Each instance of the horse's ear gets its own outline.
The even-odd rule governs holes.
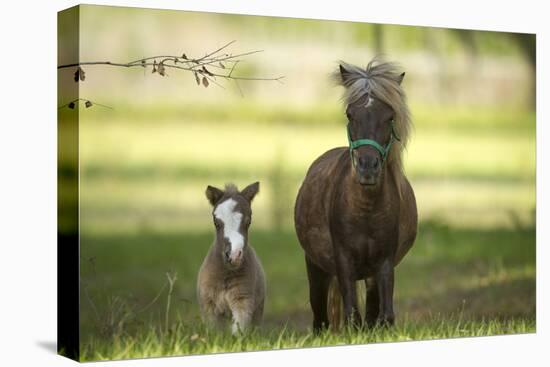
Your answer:
[[[241,195],[246,198],[249,202],[251,202],[259,191],[259,182],[254,182],[256,183],[251,184],[245,188],[241,191]]]
[[[208,200],[212,206],[215,206],[222,197],[224,193],[223,191],[215,187],[208,185],[205,193]]]
[[[400,86],[404,78],[405,74],[405,72],[404,72],[402,73],[401,73],[398,79],[398,84],[399,82]]]
[[[351,73],[341,64],[339,64],[339,69],[342,83],[345,84],[351,75]]]

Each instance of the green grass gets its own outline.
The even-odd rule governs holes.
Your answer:
[[[391,341],[418,340],[453,337],[535,332],[535,228],[486,230],[474,229],[459,229],[436,223],[422,223],[415,247],[397,268],[395,295],[396,329],[315,337],[310,332],[311,314],[308,301],[308,288],[302,251],[293,233],[252,230],[250,239],[264,265],[268,286],[264,325],[256,334],[246,338],[237,338],[204,330],[201,325],[195,297],[195,281],[198,268],[212,240],[211,231],[199,232],[154,233],[146,230],[132,234],[95,236],[81,239],[81,271],[83,283],[81,298],[81,330],[83,358],[87,360],[221,352]],[[166,314],[168,290],[166,272],[177,272],[178,279],[173,290],[170,312]],[[167,317],[170,333],[165,329]],[[365,301],[362,292],[359,300]]]
[[[339,333],[325,332],[318,335],[293,331],[287,328],[271,331],[254,331],[249,334],[234,336],[183,323],[177,323],[167,332],[150,329],[135,337],[115,337],[109,340],[97,340],[84,346],[81,351],[81,360],[86,361],[127,359],[136,358],[236,352],[334,346],[342,345],[408,341],[509,334],[514,333],[530,333],[535,331],[535,322],[531,319],[521,319],[502,321],[466,321],[456,318],[436,318],[428,322],[421,322],[404,321],[389,329],[380,328],[366,331],[359,331],[348,329]]]

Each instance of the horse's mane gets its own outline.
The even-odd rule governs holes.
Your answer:
[[[339,63],[347,72],[345,80],[341,75],[339,71],[334,74],[334,78],[338,84],[345,87],[344,100],[346,104],[351,104],[368,94],[372,95],[376,98],[384,102],[392,108],[395,114],[394,123],[395,130],[400,140],[397,144],[394,143],[388,156],[387,162],[392,170],[397,180],[404,174],[402,160],[403,150],[406,148],[412,127],[409,110],[407,104],[405,93],[400,84],[402,77],[402,73],[398,64],[391,62],[385,62],[380,57],[376,57],[368,63],[367,68],[363,68],[343,62]]]

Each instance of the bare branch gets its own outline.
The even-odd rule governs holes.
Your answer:
[[[173,55],[161,55],[146,57],[128,62],[94,61],[82,62],[69,64],[59,65],[58,69],[78,67],[75,77],[75,81],[84,81],[84,71],[81,66],[103,65],[127,68],[140,67],[146,68],[151,67],[154,73],[158,71],[160,75],[164,76],[164,69],[168,68],[191,72],[205,77],[211,82],[221,87],[221,84],[213,79],[218,78],[229,80],[258,81],[276,81],[281,82],[283,76],[275,77],[254,77],[234,76],[233,74],[242,57],[261,52],[263,50],[257,50],[235,54],[233,55],[228,53],[222,54],[219,53],[237,41],[233,40],[219,48],[199,58],[188,58],[184,52],[181,56]],[[215,73],[207,69],[216,69]]]
[[[236,40],[234,40],[214,51],[197,60],[197,61],[201,61],[206,59],[211,56],[214,55],[222,50],[226,48],[232,44],[236,42]]]
[[[92,101],[87,99],[81,98],[77,98],[63,105],[58,107],[58,109],[65,108],[67,108],[74,109],[76,106],[80,101],[84,102],[86,109],[95,105],[106,108],[110,109],[114,109],[112,107]]]

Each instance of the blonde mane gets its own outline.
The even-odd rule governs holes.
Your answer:
[[[371,95],[385,103],[392,108],[395,114],[394,121],[394,128],[400,140],[397,144],[393,144],[387,159],[387,163],[394,174],[394,177],[399,181],[400,176],[404,176],[404,171],[402,161],[403,152],[406,148],[410,135],[412,127],[409,110],[407,104],[405,93],[400,84],[403,77],[399,65],[393,62],[385,62],[380,57],[376,57],[368,63],[367,67],[363,68],[343,62],[339,63],[347,72],[345,80],[341,75],[339,71],[334,74],[334,79],[345,88],[344,101],[348,105],[354,103],[366,95]],[[398,187],[401,196],[400,185]]]

